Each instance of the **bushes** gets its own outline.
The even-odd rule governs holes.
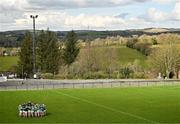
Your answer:
[[[136,72],[135,74],[134,72],[133,78],[138,79],[145,79],[146,77],[144,72]]]
[[[136,43],[134,47],[134,48],[143,54],[147,56],[149,55],[151,50],[150,45],[152,44],[148,43]]]
[[[46,79],[53,79],[54,77],[55,76],[51,73],[42,73],[41,76],[41,78]]]
[[[97,71],[99,72],[94,72],[91,74],[91,78],[94,79],[104,79],[108,77],[108,76],[105,72],[101,71]]]
[[[119,77],[123,78],[126,78],[127,79],[131,77],[131,75],[135,72],[129,67],[124,67],[120,69],[120,72],[121,76]]]
[[[118,70],[120,71],[116,71],[112,72],[110,78],[108,73],[104,71],[100,71],[88,73],[84,73],[83,75],[69,74],[67,75],[61,74],[53,76],[53,74],[49,73],[40,74],[42,75],[40,76],[44,79],[110,79],[108,78],[113,79],[127,79],[131,78],[140,79],[146,78],[145,73],[143,72],[134,72],[132,68],[130,67],[123,67]]]
[[[129,39],[126,45],[127,47],[132,48],[137,50],[143,54],[147,56],[150,54],[151,50],[150,46],[151,48],[151,44],[147,42],[141,43],[143,42],[138,42],[138,39],[136,38],[132,38],[130,39]]]
[[[152,45],[157,45],[158,43],[156,38],[152,38]]]
[[[132,38],[128,39],[128,40],[126,44],[127,47],[131,48],[135,48],[135,44],[139,41],[138,40],[137,38]]]

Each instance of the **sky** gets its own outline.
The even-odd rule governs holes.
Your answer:
[[[29,15],[38,15],[38,18],[36,20],[36,29],[40,30],[50,28],[48,29],[56,31],[69,30],[117,30],[136,29],[149,28],[153,27],[158,28],[180,28],[180,0],[0,0],[0,31],[2,31],[32,29],[32,20]]]

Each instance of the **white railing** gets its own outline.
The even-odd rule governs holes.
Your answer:
[[[5,76],[0,76],[0,82],[6,82],[7,81],[7,77]]]
[[[10,81],[0,83],[0,90],[30,90],[49,89],[54,89],[75,88],[107,88],[124,87],[139,87],[158,86],[168,86],[179,85],[180,87],[180,80],[8,80]]]

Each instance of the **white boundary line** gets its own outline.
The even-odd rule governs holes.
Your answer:
[[[108,110],[118,113],[120,113],[134,118],[142,120],[147,121],[147,123],[152,123],[157,124],[158,122],[153,121],[140,116],[126,112],[112,108],[104,105],[93,102],[86,99],[84,99],[74,96],[68,94],[58,91],[56,91],[56,93],[69,97],[75,99],[79,101],[79,100],[83,102],[84,102],[97,106],[105,109]]]

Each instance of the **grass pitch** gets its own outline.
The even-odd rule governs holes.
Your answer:
[[[53,123],[103,123],[180,123],[180,86],[172,86],[170,87],[158,87],[136,88],[124,88],[102,89],[72,89],[32,91],[0,91],[0,122],[3,123]],[[18,105],[29,101],[46,104],[48,113],[46,117],[40,118],[22,118],[18,117]]]

